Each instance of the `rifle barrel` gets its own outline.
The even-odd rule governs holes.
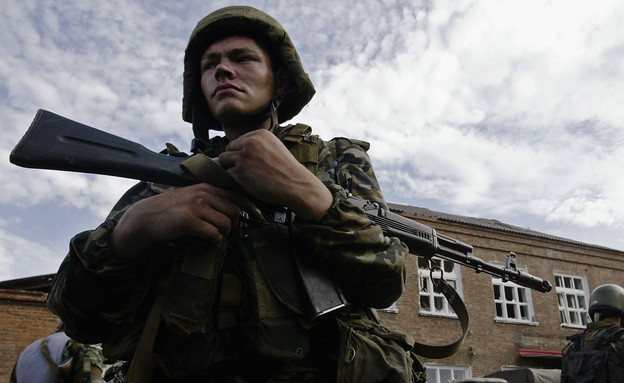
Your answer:
[[[473,247],[467,244],[452,238],[439,234],[432,228],[394,213],[387,211],[377,206],[373,209],[364,207],[368,217],[382,228],[385,233],[398,238],[407,245],[411,253],[423,256],[430,259],[435,256],[454,262],[473,269],[478,273],[483,272],[502,279],[504,281],[510,281],[522,286],[542,292],[548,292],[552,290],[551,284],[547,281],[513,268],[501,267],[484,261],[473,255]]]

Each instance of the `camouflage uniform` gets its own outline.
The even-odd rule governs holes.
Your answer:
[[[64,351],[64,357],[68,358],[73,355],[72,375],[73,379],[72,382],[91,383],[102,383],[103,361],[102,351],[96,345],[81,344],[72,340],[68,343],[66,351]]]
[[[306,222],[286,212],[263,207],[264,223],[247,219],[217,246],[195,238],[184,238],[150,246],[141,259],[132,262],[119,259],[111,249],[110,235],[124,212],[137,201],[175,189],[170,186],[141,182],[127,192],[114,207],[104,223],[94,230],[80,233],[71,240],[70,250],[59,271],[48,301],[49,309],[62,318],[71,337],[87,343],[102,343],[105,356],[112,360],[131,360],[146,322],[151,324],[149,310],[163,302],[153,349],[159,370],[153,378],[160,381],[235,381],[239,382],[336,381],[338,342],[338,321],[331,314],[313,323],[306,314],[306,302],[298,280],[294,253],[312,259],[337,281],[353,307],[387,308],[401,295],[405,276],[404,262],[409,249],[397,239],[386,237],[379,226],[370,221],[362,209],[348,200],[348,194],[386,206],[367,153],[368,143],[342,138],[327,142],[311,134],[311,129],[304,125],[277,126],[298,114],[315,92],[290,39],[279,23],[264,13],[249,7],[227,7],[212,13],[200,21],[191,35],[185,56],[183,119],[192,123],[195,136],[201,143],[193,149],[214,158],[224,151],[229,140],[222,137],[208,138],[208,129],[221,130],[220,125],[211,114],[200,86],[199,60],[209,45],[228,34],[263,37],[268,49],[286,70],[294,86],[293,90],[277,95],[267,103],[268,107],[249,117],[250,127],[271,119],[272,132],[282,141],[296,159],[321,180],[333,195],[333,204],[317,222]],[[173,146],[168,146],[168,154],[182,156]],[[399,354],[406,354],[409,346],[400,346]]]
[[[319,364],[329,367],[328,375],[333,377],[335,360],[329,360],[336,343],[334,324],[329,318],[313,326],[305,322],[304,315],[275,294],[272,284],[276,281],[258,283],[255,279],[271,278],[257,271],[263,267],[252,261],[223,262],[221,271],[203,281],[183,279],[175,286],[164,317],[168,327],[159,336],[179,346],[167,346],[157,351],[163,359],[176,358],[175,362],[164,368],[173,375],[193,364],[193,369],[203,370],[214,364],[237,370],[237,362],[256,367],[253,374],[265,367],[269,376],[300,374],[318,376]],[[177,254],[190,250],[212,254],[205,258],[230,260],[242,257],[235,244],[251,239],[251,249],[262,252],[262,240],[254,235],[255,228],[248,228],[249,233],[229,236],[222,246],[208,246],[189,239],[152,247],[140,262],[128,263],[117,258],[110,248],[109,236],[124,211],[137,201],[173,188],[141,182],[127,192],[115,206],[105,222],[96,229],[79,234],[72,239],[69,253],[62,265],[48,301],[50,309],[62,318],[70,336],[88,343],[103,343],[105,357],[114,360],[131,360],[144,321],[154,297],[157,283],[165,277]],[[309,249],[333,272],[349,301],[355,304],[381,308],[389,306],[401,295],[405,274],[404,263],[408,248],[397,239],[386,237],[379,226],[372,223],[362,210],[347,200],[347,187],[357,197],[385,204],[366,151],[368,143],[340,138],[333,142],[335,150],[300,125],[277,128],[274,132],[300,162],[317,175],[333,194],[334,203],[318,223],[310,223],[294,219],[293,226],[302,236],[296,241],[301,247]],[[227,291],[219,291],[218,283],[209,282],[222,280],[224,272],[235,275],[245,292],[237,302],[235,324],[230,327],[219,324],[222,319],[215,311],[221,310],[215,298],[226,300]],[[288,339],[306,338],[300,341],[305,355],[284,355],[283,351],[248,349],[249,343],[258,348],[258,341],[251,339],[259,333],[270,334],[279,340],[268,339],[272,345],[288,334]],[[225,149],[226,139],[216,136],[206,145],[205,153],[213,158]],[[275,326],[277,333],[258,328],[254,323],[263,319]],[[219,351],[203,355],[197,363],[188,353],[201,354],[208,348]],[[196,317],[198,310],[211,319]],[[197,262],[187,267],[197,271]],[[201,291],[193,291],[191,286],[201,286]],[[282,363],[278,355],[283,355],[288,364]],[[193,339],[191,344],[186,344],[183,339]]]

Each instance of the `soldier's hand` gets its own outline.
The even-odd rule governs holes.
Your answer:
[[[277,206],[285,206],[292,210],[302,219],[313,221],[322,216],[332,204],[333,198],[330,192],[317,177],[300,164],[276,136],[267,130],[260,129],[245,134],[229,143],[225,152],[219,156],[219,162],[245,190],[258,199]]]
[[[112,236],[112,244],[114,252],[122,257],[129,258],[138,257],[151,243],[174,240],[183,236],[192,236],[202,238],[215,243],[222,241],[230,232],[233,226],[237,224],[241,209],[257,209],[250,201],[238,194],[207,184],[197,184],[153,196],[137,202],[126,211],[114,229]]]

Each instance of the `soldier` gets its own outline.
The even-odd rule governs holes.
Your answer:
[[[38,340],[29,345],[20,355],[11,374],[10,383],[102,383],[103,358],[101,351],[95,346],[81,344],[71,339],[63,332],[55,332],[47,337]]]
[[[239,193],[205,184],[179,188],[142,182],[126,192],[100,227],[74,236],[50,294],[47,306],[65,321],[69,335],[88,343],[101,342],[107,359],[129,361],[128,382],[256,382],[415,381],[416,360],[410,350],[414,340],[407,335],[384,329],[376,332],[374,342],[385,343],[373,351],[360,348],[358,338],[370,336],[377,325],[363,316],[361,307],[387,308],[401,295],[405,276],[404,263],[408,248],[397,239],[385,236],[358,205],[348,199],[349,194],[386,206],[363,141],[343,139],[327,142],[312,134],[307,125],[279,125],[297,115],[316,92],[285,29],[270,16],[252,7],[221,8],[202,19],[192,33],[185,53],[183,120],[192,123],[195,138],[192,151],[216,158],[244,191]],[[307,313],[307,299],[297,273],[298,259],[309,259],[338,282],[349,303],[348,307],[312,320]],[[223,131],[224,136],[208,137],[209,130]],[[169,155],[185,156],[169,144]],[[376,352],[380,362],[376,364],[369,352]]]
[[[613,284],[605,284],[595,288],[590,297],[590,303],[589,314],[592,320],[587,326],[586,331],[566,338],[571,341],[562,350],[563,362],[561,383],[589,383],[593,382],[605,383],[624,382],[624,330],[621,326],[624,315],[624,288]]]

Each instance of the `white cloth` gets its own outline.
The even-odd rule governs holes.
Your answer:
[[[17,383],[62,383],[62,378],[53,371],[41,351],[41,344],[42,338],[29,345],[19,356],[16,366],[16,375]],[[48,348],[51,359],[58,365],[61,363],[62,355],[64,348],[70,338],[65,333],[59,332],[47,337]]]

